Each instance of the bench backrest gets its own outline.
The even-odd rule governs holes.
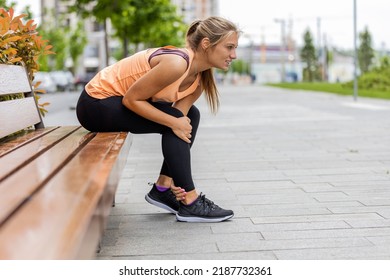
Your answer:
[[[23,98],[19,99],[12,99],[4,101],[0,101],[0,139],[21,130],[34,126],[37,128],[43,127],[41,115],[34,96],[32,87],[27,74],[25,67],[16,65],[12,65],[0,64],[0,96],[14,96],[22,94]]]

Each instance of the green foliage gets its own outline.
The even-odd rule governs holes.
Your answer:
[[[26,13],[14,17],[14,9],[10,7],[9,11],[1,8],[0,11],[0,63],[9,64],[22,65],[26,67],[30,80],[33,85],[34,73],[40,69],[39,67],[38,58],[42,55],[46,56],[53,53],[51,50],[52,46],[48,44],[48,40],[43,40],[42,36],[39,36],[36,29],[37,25],[31,19],[25,22],[22,20],[26,17]],[[35,93],[42,92],[39,88],[40,82],[35,82],[34,89],[35,97],[39,100],[39,96]],[[39,104],[39,109],[43,115],[47,112],[44,107],[48,104],[44,103],[45,104]]]
[[[123,49],[123,56],[127,56],[130,43],[135,45],[135,52],[140,44],[144,47],[167,45],[175,45],[180,46],[184,44],[183,38],[186,27],[182,22],[182,18],[177,15],[175,6],[171,4],[170,0],[121,0],[77,0],[74,7],[71,10],[76,12],[84,17],[94,16],[98,22],[104,23],[106,19],[110,19],[115,31],[115,37],[122,41]],[[96,3],[93,5],[89,4]]]
[[[303,69],[303,80],[311,82],[318,79],[319,77],[319,70],[317,58],[316,54],[316,50],[313,43],[313,39],[310,30],[307,30],[304,35],[304,45],[302,49],[301,50],[300,55],[302,62],[306,65]]]
[[[48,56],[41,57],[39,61],[41,66],[41,71],[63,70],[65,67],[65,62],[67,55],[66,50],[69,43],[65,34],[67,29],[61,29],[57,28],[53,25],[48,23],[43,26],[41,25],[39,28],[39,33],[50,41],[53,45],[53,50],[57,55],[54,57],[46,57]]]
[[[374,54],[374,50],[372,47],[372,42],[371,35],[367,27],[366,27],[364,31],[359,34],[360,44],[358,50],[358,56],[359,66],[362,74],[363,73],[367,73],[370,69],[373,63]]]
[[[278,87],[289,89],[298,90],[306,90],[332,93],[341,95],[352,96],[353,94],[353,88],[345,87],[344,84],[338,83],[311,82],[299,82],[297,83],[285,83],[269,84],[267,85]],[[386,99],[390,99],[390,93],[386,91],[375,90],[359,89],[359,96],[366,97]]]
[[[381,61],[379,66],[374,68],[370,71],[363,73],[358,79],[358,86],[359,90],[361,89],[366,90],[381,91],[390,95],[390,57],[383,57]],[[343,84],[344,88],[353,88],[353,80]]]
[[[87,36],[84,29],[84,25],[83,22],[79,21],[74,29],[70,30],[69,36],[69,40],[70,44],[68,44],[69,52],[69,54],[73,62],[73,65],[71,71],[74,75],[76,72],[76,68],[79,57],[82,55],[84,48],[87,44],[88,40],[87,41]]]
[[[43,71],[62,70],[66,69],[65,61],[69,58],[71,58],[73,62],[73,67],[72,72],[75,73],[78,58],[82,55],[84,48],[87,43],[87,39],[83,24],[80,20],[74,28],[66,27],[58,28],[58,22],[64,22],[60,15],[59,18],[54,16],[54,11],[48,11],[53,16],[49,17],[53,20],[46,20],[44,25],[39,26],[39,33],[50,41],[53,46],[53,50],[57,55],[53,58],[45,56],[40,57],[39,62]]]
[[[143,34],[144,42],[146,47],[159,46],[169,45],[182,46],[184,45],[184,37],[187,26],[183,24],[182,18],[177,15],[176,11],[176,7],[171,4],[169,0],[155,0],[155,6],[152,6],[151,15],[144,15],[150,22],[149,27],[143,28]],[[152,18],[154,20],[149,20]]]
[[[4,8],[5,10],[9,10],[10,8],[15,6],[15,3],[10,3],[12,4],[8,5],[6,0],[0,0],[0,7]]]
[[[231,71],[234,73],[244,74],[248,74],[248,76],[251,72],[250,65],[246,62],[244,60],[236,59],[238,60],[234,60],[231,66]]]

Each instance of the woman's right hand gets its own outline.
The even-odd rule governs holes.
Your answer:
[[[190,123],[190,119],[188,117],[184,116],[184,117],[177,118],[177,120],[172,128],[172,130],[176,136],[177,136],[184,141],[188,143],[192,143],[191,142],[190,138],[192,137],[191,133],[192,131],[192,127]]]

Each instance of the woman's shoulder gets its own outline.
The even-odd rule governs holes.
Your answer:
[[[185,50],[178,48],[171,48],[163,47],[154,50],[150,55],[148,59],[149,65],[153,68],[158,65],[162,68],[165,69],[171,73],[183,74],[187,69],[189,65],[189,57]]]
[[[173,61],[178,60],[175,58],[179,57],[182,60],[186,61],[187,65],[189,64],[190,60],[190,58],[188,50],[184,48],[180,48],[173,46],[168,45],[170,46],[166,46],[154,49],[150,54],[148,60],[150,63],[153,58],[161,56],[161,58],[168,59]]]

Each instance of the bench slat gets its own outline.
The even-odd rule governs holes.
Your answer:
[[[26,98],[4,101],[0,102],[0,139],[8,135],[23,129],[27,127],[32,126],[41,122],[41,119],[39,113],[36,108],[34,97],[26,97]]]
[[[78,247],[82,246],[87,229],[95,212],[101,196],[105,190],[105,184],[111,176],[112,166],[117,162],[116,157],[126,157],[128,149],[119,149],[123,145],[130,147],[129,141],[126,133],[99,133],[62,169],[38,192],[13,215],[12,219],[3,224],[0,230],[0,259],[14,259],[21,256],[25,259],[63,259],[74,258]],[[100,225],[94,225],[103,229],[103,221],[100,217]],[[98,240],[89,242],[95,246]],[[31,243],[35,246],[25,246]]]
[[[31,87],[28,78],[26,70],[23,66],[13,65],[8,65],[0,64],[0,95],[4,95],[12,93],[20,93],[31,92]]]
[[[24,130],[24,131],[16,135],[11,138],[6,138],[8,139],[4,142],[0,142],[0,158],[9,153],[19,148],[24,145],[28,144],[30,142],[35,140],[45,134],[49,133],[54,130],[59,128],[57,127],[48,127],[46,128],[42,128],[33,130],[33,129],[28,130]]]
[[[29,149],[32,155],[38,152],[43,148],[52,147],[19,170],[6,178],[0,185],[0,215],[0,224],[2,224],[12,212],[16,210],[21,204],[35,192],[58,170],[62,168],[71,155],[76,153],[79,148],[83,145],[85,141],[92,139],[94,135],[83,129],[74,130],[76,127],[69,127],[59,129],[48,135],[45,135],[40,139],[21,148],[19,152],[21,156],[25,150]],[[58,139],[62,138],[67,135],[69,135],[58,144],[54,145]],[[13,160],[19,160],[19,157],[14,157],[8,161],[10,162]],[[15,152],[9,155],[12,156],[17,152]],[[28,181],[23,179],[28,177]]]
[[[70,134],[74,131],[80,128],[80,126],[69,126],[65,127],[61,127],[60,129],[55,130],[48,134],[31,142],[27,145],[23,145],[13,152],[8,154],[1,157],[2,165],[0,169],[0,182],[9,175],[25,165],[39,155],[49,149],[59,141],[63,138]]]

